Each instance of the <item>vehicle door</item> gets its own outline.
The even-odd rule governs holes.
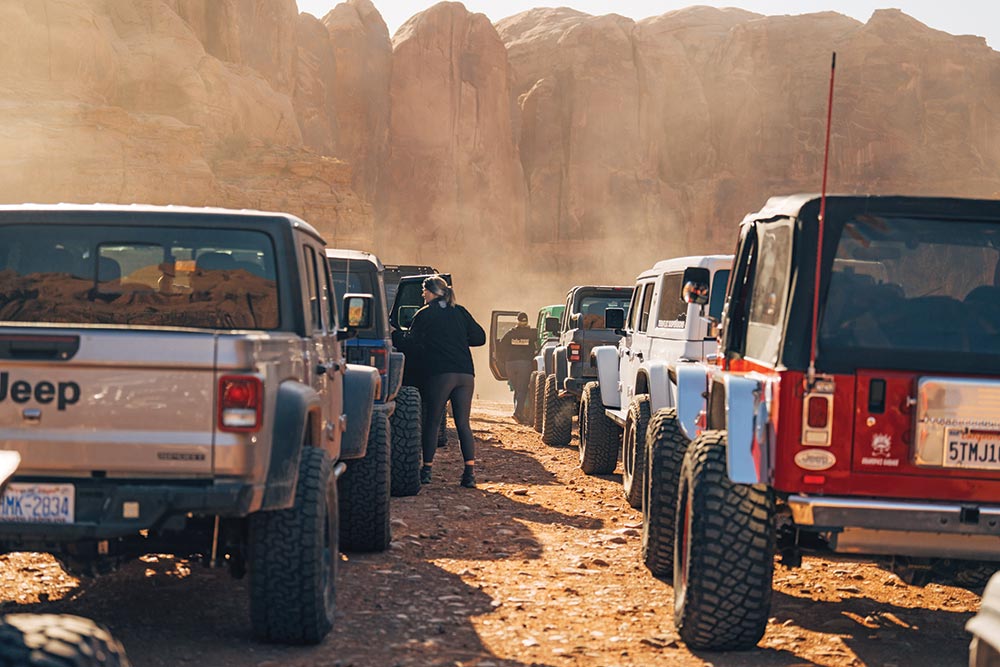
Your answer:
[[[629,403],[634,393],[635,382],[639,363],[633,350],[634,346],[642,344],[646,336],[640,333],[640,328],[642,304],[646,298],[646,292],[652,299],[652,281],[643,281],[636,284],[626,321],[625,332],[619,345],[621,392],[621,404],[624,409]]]
[[[321,397],[324,446],[332,453],[338,452],[341,434],[341,418],[343,411],[342,375],[345,369],[342,347],[337,339],[337,307],[332,279],[322,246],[310,238],[302,243],[304,274],[308,298],[307,325],[309,329],[307,371],[310,375],[310,382]]]
[[[431,275],[414,275],[400,278],[394,297],[392,308],[389,315],[389,322],[392,327],[403,331],[408,330],[415,314],[424,304],[422,296],[422,282]],[[436,274],[443,278],[449,286],[453,285],[451,274]]]
[[[699,351],[702,336],[700,318],[690,322],[692,310],[682,298],[683,269],[664,274],[660,281],[659,296],[655,305],[656,313],[650,324],[655,331],[649,356],[667,364],[673,364],[683,356],[688,356],[686,352],[688,344],[696,329],[699,346]],[[700,353],[693,356],[700,358]],[[693,312],[697,313],[697,306]]]
[[[491,311],[491,318],[489,344],[489,363],[491,371],[495,379],[502,381],[508,380],[504,366],[498,360],[497,355],[500,340],[512,329],[517,325],[517,319],[518,311]]]
[[[640,310],[638,314],[636,329],[633,333],[633,340],[629,351],[632,356],[630,360],[631,372],[630,376],[636,381],[633,383],[634,393],[645,393],[649,388],[641,390],[637,388],[638,375],[645,362],[649,359],[652,342],[650,334],[656,323],[656,315],[653,311],[653,305],[658,289],[657,280],[652,280],[643,284],[644,286],[642,298],[639,302]]]

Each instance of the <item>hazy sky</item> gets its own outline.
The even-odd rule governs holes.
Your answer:
[[[1000,3],[996,0],[887,0],[881,3],[864,0],[731,0],[727,1],[705,0],[692,2],[673,0],[567,0],[563,2],[547,2],[543,0],[464,0],[464,5],[471,11],[484,13],[493,21],[536,7],[551,6],[567,6],[594,15],[615,13],[638,19],[659,15],[671,10],[693,5],[732,6],[767,15],[798,14],[832,10],[865,22],[877,8],[896,7],[930,27],[954,34],[972,34],[984,36],[993,49],[1000,49]],[[391,34],[411,16],[435,4],[435,0],[373,0],[387,24]],[[299,9],[321,18],[341,0],[297,0]]]

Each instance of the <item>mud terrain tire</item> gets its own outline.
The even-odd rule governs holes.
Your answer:
[[[387,548],[391,539],[390,518],[390,488],[391,448],[388,420],[383,413],[373,413],[365,457],[359,460],[347,461],[347,468],[340,479],[340,546],[344,551],[359,552],[381,552]]]
[[[261,640],[291,644],[318,644],[333,626],[335,608],[337,564],[339,560],[337,482],[333,473],[333,465],[325,451],[312,447],[303,447],[293,508],[257,513],[250,516],[248,552],[250,611],[253,634]]]
[[[535,417],[535,396],[536,386],[540,373],[537,371],[532,371],[529,377],[528,388],[524,399],[525,403],[523,407],[524,414],[523,415],[524,420],[522,423],[526,425],[533,425]]]
[[[533,396],[534,400],[534,414],[533,427],[538,433],[542,433],[544,413],[544,400],[546,376],[544,373],[538,372]]]
[[[579,430],[580,431],[579,452],[580,468],[584,473],[589,475],[613,473],[617,463],[622,431],[605,413],[598,382],[589,382],[584,387],[581,402]]]
[[[674,559],[675,625],[683,641],[692,649],[717,651],[747,649],[756,645],[765,632],[770,609],[775,548],[773,493],[765,487],[734,484],[728,479],[726,468],[726,432],[706,431],[690,444],[683,461],[675,522],[677,528]]]
[[[643,489],[644,493],[642,505],[643,519],[641,551],[644,563],[654,576],[669,581],[673,574],[674,542],[678,483],[688,440],[680,427],[675,408],[665,408],[657,411],[651,419],[648,427],[645,460],[646,464]]]
[[[558,395],[556,375],[548,375],[545,382],[543,405],[542,443],[552,446],[565,446],[570,443],[572,436],[573,403],[568,399],[560,398]]]
[[[650,402],[648,394],[636,394],[629,403],[624,432],[622,456],[623,470],[622,480],[625,497],[630,506],[634,508],[641,508],[642,504],[645,467],[646,439],[646,433],[650,416]]]
[[[129,667],[129,662],[122,646],[107,629],[91,620],[77,616],[54,614],[10,614],[0,618],[0,667]]]
[[[390,420],[391,448],[391,495],[397,497],[413,496],[419,494],[420,486],[419,473],[422,461],[421,430],[421,397],[418,389],[411,386],[402,386],[395,400],[396,406]]]

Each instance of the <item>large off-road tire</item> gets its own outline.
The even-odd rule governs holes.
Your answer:
[[[110,633],[107,629],[91,620],[77,616],[52,614],[11,614],[0,618],[0,667],[129,667],[130,663],[121,644]]]
[[[630,401],[624,430],[622,455],[623,471],[622,479],[625,497],[630,506],[634,508],[641,508],[643,495],[643,484],[645,469],[646,435],[650,414],[650,402],[648,394],[637,394]]]
[[[391,450],[391,495],[397,497],[412,496],[418,494],[421,486],[419,476],[422,459],[421,428],[421,397],[418,389],[411,386],[402,386],[397,394],[395,410],[390,418]]]
[[[689,442],[680,427],[675,408],[665,408],[657,411],[650,420],[647,433],[642,509],[643,518],[641,551],[644,563],[654,576],[669,581],[673,574],[674,542],[678,484],[684,456]]]
[[[589,382],[584,387],[581,403],[579,427],[580,434],[579,447],[580,470],[589,475],[612,473],[616,468],[622,433],[621,428],[606,416],[601,396],[600,388],[598,382]]]
[[[545,380],[545,387],[543,405],[542,442],[551,446],[565,446],[570,443],[572,436],[572,419],[575,406],[573,401],[567,398],[559,398],[558,393],[556,375],[549,375]]]
[[[545,373],[539,372],[537,378],[533,396],[534,404],[534,414],[533,427],[538,433],[542,432],[544,413],[544,401],[546,377]]]
[[[390,518],[390,490],[391,446],[388,420],[383,413],[373,413],[365,458],[347,462],[347,468],[340,479],[340,546],[344,551],[361,552],[380,552],[388,548],[391,539]]]
[[[706,431],[690,444],[684,457],[678,494],[673,582],[675,594],[675,625],[683,641],[692,649],[715,650],[738,650],[754,647],[764,634],[770,610],[775,549],[774,502],[772,491],[764,487],[735,484],[728,479],[726,468],[726,435],[724,431]]]
[[[523,424],[528,425],[533,425],[535,417],[535,390],[538,379],[541,374],[537,371],[532,371],[530,375],[524,400],[523,413]]]
[[[249,520],[248,556],[251,623],[254,635],[264,641],[294,644],[315,644],[321,642],[333,625],[335,608],[337,564],[339,560],[337,482],[333,472],[333,464],[324,450],[306,446],[302,452],[294,505],[290,509],[255,513]]]

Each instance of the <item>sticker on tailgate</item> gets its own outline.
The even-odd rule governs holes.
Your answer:
[[[74,492],[74,484],[18,483],[14,482],[8,485],[0,499],[0,521],[30,523],[55,523],[66,524],[73,523],[75,519]]]

